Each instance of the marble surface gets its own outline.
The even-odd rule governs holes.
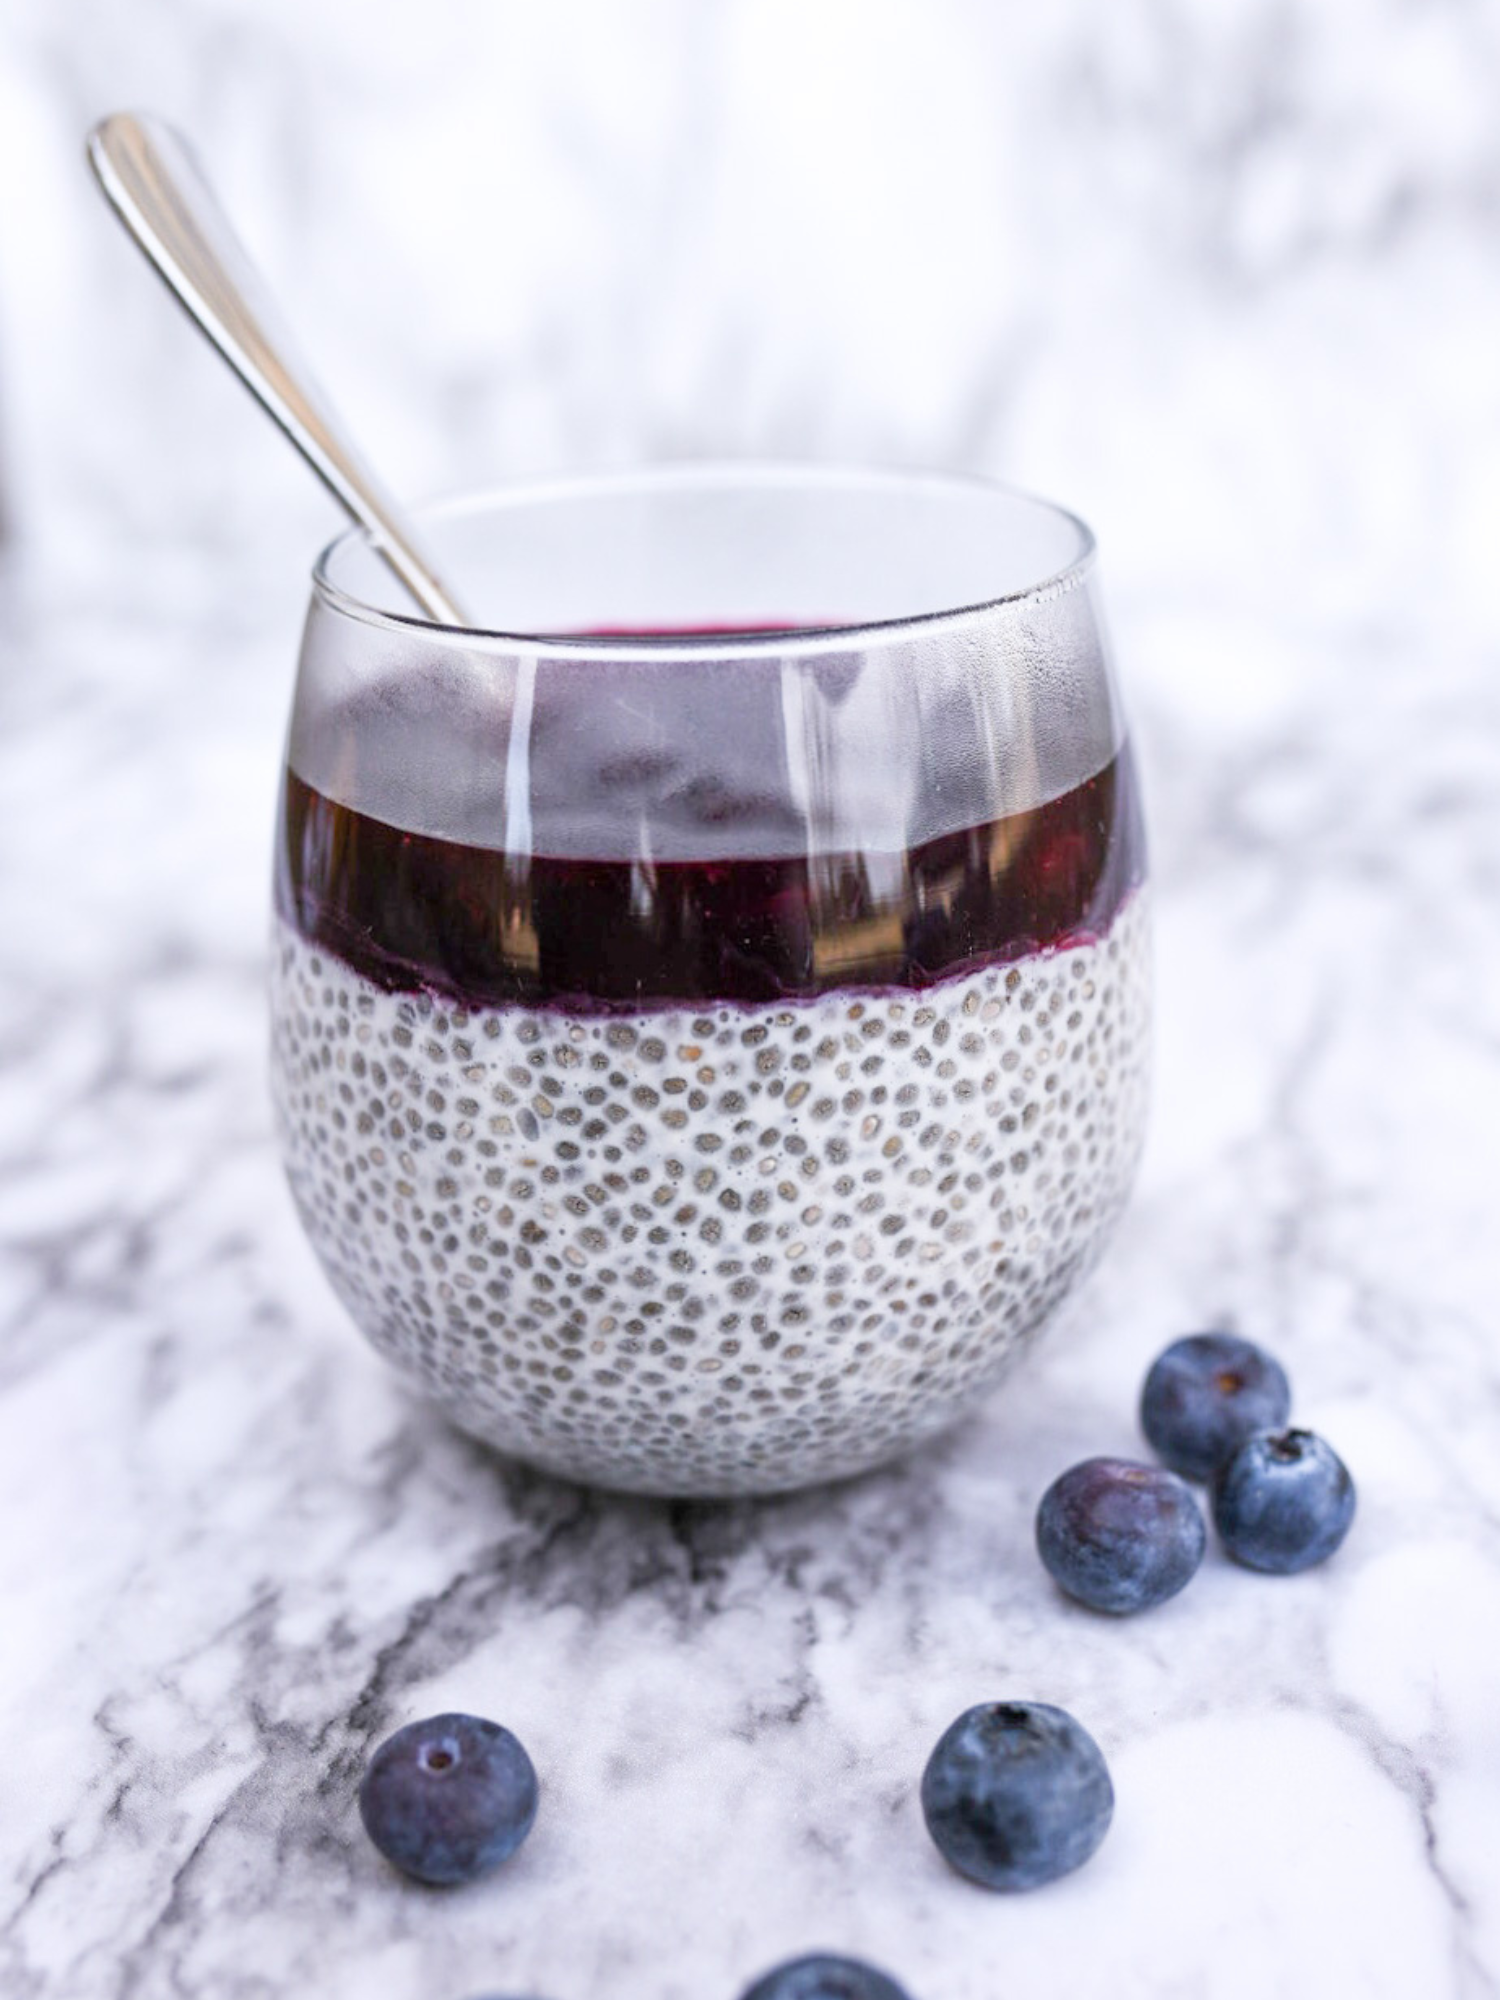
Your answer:
[[[1024,1993],[1484,1995],[1500,1984],[1499,1468],[1491,1213],[1500,1092],[1494,868],[1500,845],[1500,691],[1486,659],[1427,668],[1378,705],[1357,698],[1384,665],[1357,648],[1326,669],[1335,688],[1267,725],[1215,732],[1159,696],[1169,662],[1191,674],[1197,640],[1166,622],[1135,637],[1156,662],[1137,703],[1156,841],[1160,1012],[1156,1114],[1139,1191],[1107,1260],[1023,1372],[949,1440],[856,1485],[760,1505],[674,1506],[593,1496],[496,1463],[405,1397],[344,1321],[296,1228],[271,1142],[264,1078],[264,866],[284,658],[162,600],[104,613],[34,605],[13,576],[4,602],[18,660],[0,752],[6,794],[0,1395],[0,1701],[7,1779],[0,1791],[0,1990],[8,1996],[335,1995],[735,1996],[756,1969],[802,1946],[842,1945],[890,1966],[919,2000]],[[1059,1599],[1031,1554],[1030,1515],[1047,1480],[1079,1455],[1139,1449],[1132,1408],[1142,1370],[1166,1337],[1211,1320],[1237,1325],[1286,1357],[1302,1416],[1336,1441],[1361,1485],[1354,1533],[1326,1571],[1271,1582],[1211,1557],[1185,1595],[1136,1622],[1101,1621]],[[1061,1702],[1097,1734],[1118,1783],[1116,1827],[1086,1872],[1030,1900],[993,1900],[946,1873],[921,1829],[915,1782],[940,1728],[970,1701],[1019,1694]],[[495,1714],[527,1741],[545,1787],[536,1835],[498,1879],[453,1895],[407,1887],[365,1845],[352,1804],[362,1757],[388,1728],[450,1705]]]
[[[1493,1214],[1500,1125],[1500,643],[1491,554],[1500,528],[1497,15],[1387,0],[1016,9],[679,2],[553,10],[428,0],[421,23],[368,0],[14,0],[0,29],[0,463],[14,539],[0,593],[0,1743],[0,1994],[14,2000],[474,2000],[729,2000],[779,1955],[823,1944],[874,1958],[924,2000],[1357,1996],[1467,2000],[1500,1992],[1500,1355]],[[121,100],[160,105],[195,129],[348,404],[404,489],[676,454],[741,451],[980,466],[1067,499],[1094,521],[1144,766],[1155,860],[1158,1005],[1154,1122],[1137,1194],[1106,1260],[1022,1373],[942,1444],[853,1486],[759,1505],[677,1507],[588,1495],[498,1464],[408,1399],[346,1324],[297,1229],[270,1138],[263,989],[272,797],[305,569],[328,516],[108,232],[77,166],[83,124]],[[1325,1571],[1272,1582],[1211,1557],[1188,1593],[1144,1619],[1104,1623],[1056,1596],[1029,1546],[1039,1492],[1074,1457],[1140,1448],[1132,1413],[1142,1371],[1167,1338],[1215,1320],[1269,1343],[1361,1486],[1355,1530]],[[1117,1822],[1086,1871],[1030,1899],[993,1900],[945,1872],[922,1832],[915,1787],[931,1742],[965,1704],[1015,1694],[1061,1702],[1094,1731],[1115,1772]],[[362,1757],[388,1728],[446,1705],[495,1714],[531,1747],[545,1795],[532,1841],[491,1883],[444,1896],[402,1884],[364,1844],[352,1802]]]

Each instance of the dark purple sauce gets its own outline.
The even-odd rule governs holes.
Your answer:
[[[858,985],[918,989],[962,971],[1099,938],[1144,874],[1144,840],[1129,747],[1086,783],[1038,808],[957,832],[898,853],[644,863],[517,855],[400,830],[330,800],[287,771],[278,826],[275,890],[279,914],[311,943],[337,956],[385,991],[431,990],[472,1007],[514,1004],[593,1010],[673,1003],[766,1002]]]

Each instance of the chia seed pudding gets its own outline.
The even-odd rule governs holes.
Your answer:
[[[288,1173],[302,1219],[339,1296],[377,1349],[470,1433],[553,1472],[623,1489],[684,1495],[768,1492],[853,1473],[897,1454],[974,1404],[1093,1260],[1127,1195],[1144,1126],[1149,1018],[1146,898],[1128,750],[1068,797],[898,856],[899,891],[876,894],[870,868],[774,859],[658,868],[643,903],[640,870],[630,864],[528,860],[411,834],[337,805],[289,773],[279,848],[273,971],[273,1088]]]

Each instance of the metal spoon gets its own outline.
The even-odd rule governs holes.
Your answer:
[[[120,220],[196,323],[340,502],[429,619],[458,627],[468,623],[420,548],[410,526],[346,441],[342,426],[312,384],[249,257],[245,253],[184,139],[160,119],[118,112],[97,123],[87,139],[88,159],[101,188]]]

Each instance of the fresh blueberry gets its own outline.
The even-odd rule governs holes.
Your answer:
[[[1284,1426],[1290,1412],[1290,1388],[1285,1372],[1272,1356],[1245,1339],[1221,1331],[1189,1335],[1171,1344],[1152,1365],[1143,1388],[1139,1413],[1143,1429],[1154,1451],[1171,1469],[1189,1479],[1207,1482],[1253,1432]]]
[[[832,1955],[816,1954],[788,1961],[762,1976],[742,1996],[742,2000],[910,2000],[905,1990],[886,1975],[863,1962]]]
[[[1064,1472],[1044,1494],[1036,1518],[1036,1543],[1043,1563],[1062,1590],[1093,1609],[1116,1614],[1132,1613],[1160,1603],[1181,1590],[1196,1572],[1206,1547],[1206,1531],[1196,1499],[1182,1478],[1161,1468],[1108,1457],[1095,1457]]]
[[[944,1732],[930,1758],[921,1781],[922,1810],[931,1836],[946,1861],[960,1873],[988,1888],[1011,1891],[1036,1888],[1076,1869],[1089,1859],[1105,1836],[1113,1813],[1114,1795],[1105,1760],[1091,1736],[1066,1711],[1040,1702],[985,1703],[967,1710]]]
[[[1213,1492],[1214,1519],[1224,1547],[1233,1559],[1253,1569],[1275,1574],[1294,1574],[1325,1560],[1340,1546],[1352,1521],[1356,1503],[1355,1486],[1346,1467],[1330,1447],[1314,1433],[1296,1428],[1259,1433],[1246,1441],[1219,1474]]]
[[[536,1774],[525,1749],[507,1729],[478,1717],[449,1713],[405,1726],[383,1742],[374,1753],[359,1789],[359,1808],[366,1831],[379,1851],[400,1870],[426,1883],[444,1885],[469,1882],[506,1859],[522,1844],[534,1821],[539,1796]]]

